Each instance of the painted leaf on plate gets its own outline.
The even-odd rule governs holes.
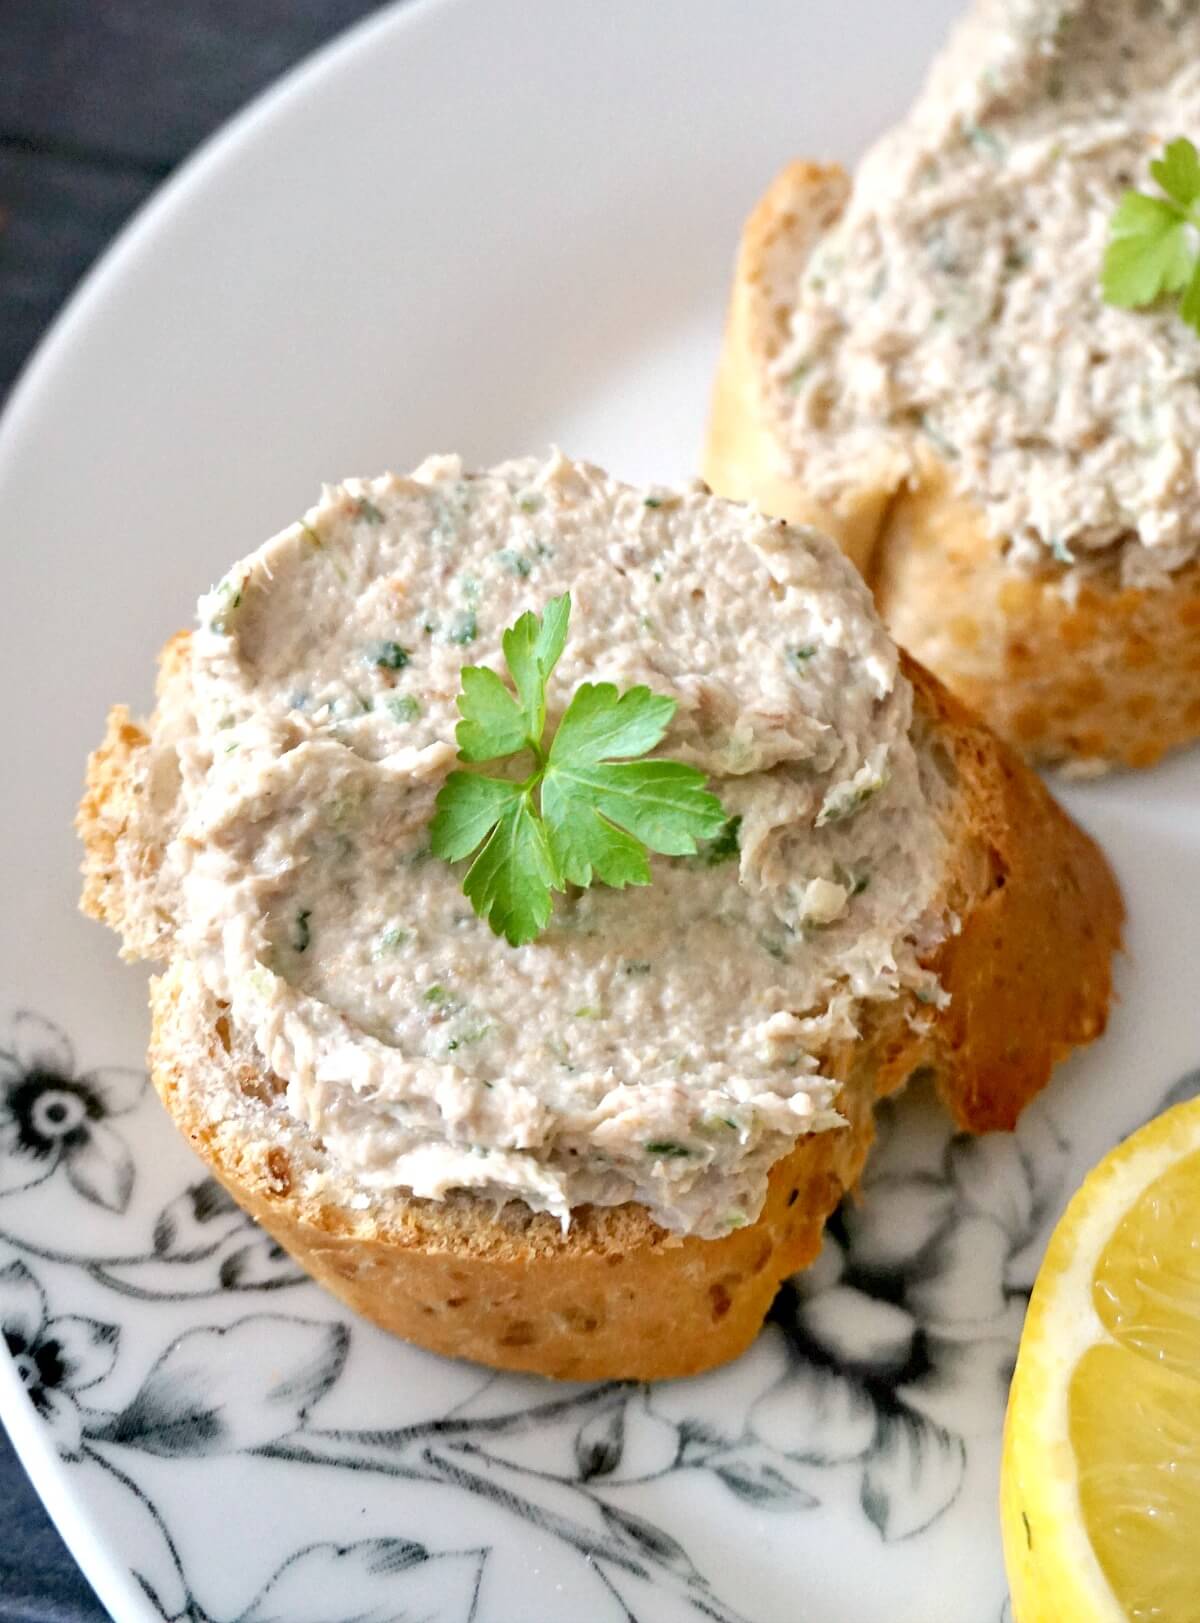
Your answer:
[[[341,1324],[325,1324],[273,1315],[253,1315],[225,1328],[203,1328],[184,1333],[162,1355],[131,1402],[98,1434],[102,1439],[163,1456],[204,1456],[260,1447],[292,1433],[341,1372],[349,1346],[349,1330]]]

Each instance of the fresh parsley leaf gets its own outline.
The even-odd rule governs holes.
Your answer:
[[[430,827],[431,843],[434,854],[452,862],[469,856],[487,835],[513,807],[525,791],[520,784],[457,771],[449,776],[439,795],[437,813]],[[452,783],[455,787],[452,794],[446,793]]]
[[[464,667],[456,733],[461,760],[475,764],[531,752],[534,768],[526,779],[494,778],[467,771],[452,772],[439,793],[430,833],[433,853],[453,863],[475,854],[462,886],[477,914],[514,946],[533,940],[550,918],[553,891],[600,881],[618,888],[650,882],[648,854],[694,855],[697,840],[714,839],[729,827],[721,802],[705,788],[704,774],[679,762],[636,759],[661,743],[676,709],[675,702],[640,685],[621,695],[612,683],[583,683],[572,696],[548,750],[543,750],[547,682],[564,649],[571,604],[566,594],[549,602],[542,617],[526,612],[503,636],[503,651],[516,694],[490,668]]]
[[[561,720],[550,751],[550,763],[568,761],[581,765],[594,763],[611,756],[630,757],[647,752],[661,742],[677,707],[674,700],[653,694],[642,684],[620,695],[612,683],[583,684],[576,690]]]
[[[1179,312],[1183,320],[1195,330],[1200,333],[1200,256],[1199,254],[1181,299]]]
[[[561,881],[547,846],[545,830],[533,806],[531,793],[522,794],[505,812],[473,861],[464,881],[463,890],[478,916],[486,920],[495,933],[503,935],[515,947],[533,940],[547,924],[552,910],[551,889],[561,889]]]
[[[1170,201],[1128,191],[1110,223],[1110,242],[1104,265],[1103,288],[1107,301],[1125,308],[1148,305],[1165,292],[1177,292],[1184,285],[1191,270],[1193,249],[1188,239],[1186,216]]]
[[[610,885],[650,882],[644,864],[609,874],[604,865],[615,856],[618,846],[625,852],[639,849],[639,842],[652,851],[670,855],[695,855],[697,838],[712,837],[726,821],[720,802],[704,789],[705,776],[692,767],[670,761],[602,762],[590,767],[559,758],[550,762],[542,786],[542,807],[552,844],[569,882],[585,886],[592,882],[591,863],[598,877]]]
[[[516,753],[529,743],[529,718],[497,674],[489,668],[470,666],[462,669],[462,691],[456,702],[462,718],[456,730],[460,759],[473,762],[492,760],[498,756]]]
[[[569,593],[549,601],[541,619],[530,611],[524,614],[504,633],[502,644],[505,660],[519,695],[530,743],[540,742],[545,723],[545,692],[546,684],[565,646],[570,610]],[[494,757],[512,752],[505,746],[493,750]]]
[[[1200,155],[1191,141],[1185,138],[1179,138],[1169,144],[1162,159],[1153,161],[1150,166],[1152,177],[1169,197],[1185,209],[1200,198]]]
[[[1178,310],[1183,320],[1200,333],[1200,155],[1190,139],[1180,138],[1168,144],[1163,157],[1151,163],[1151,174],[1165,195],[1156,196],[1134,191],[1125,192],[1110,223],[1109,238],[1101,276],[1102,293],[1107,303],[1124,308],[1146,307],[1165,295],[1182,294]]]

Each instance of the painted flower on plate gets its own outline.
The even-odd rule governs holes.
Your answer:
[[[126,1142],[109,1122],[135,1108],[147,1082],[143,1071],[108,1067],[77,1074],[72,1044],[54,1024],[31,1012],[21,1012],[13,1020],[9,1047],[0,1049],[0,1197],[28,1187],[61,1171],[78,1194],[95,1204],[118,1213],[127,1207],[134,1180],[134,1164]]]
[[[15,1260],[0,1270],[0,1335],[34,1406],[53,1431],[59,1450],[67,1458],[79,1458],[82,1436],[82,1417],[77,1395],[105,1378],[115,1363],[119,1338],[118,1327],[74,1315],[50,1317],[43,1289],[23,1263]]]
[[[822,1252],[812,1267],[786,1284],[771,1314],[791,1343],[790,1367],[752,1409],[749,1425],[761,1441],[797,1461],[861,1466],[860,1500],[865,1513],[888,1541],[912,1536],[937,1519],[957,1497],[966,1465],[965,1437],[998,1428],[1028,1295],[1011,1265],[1031,1239],[1060,1178],[1064,1147],[1045,1115],[1034,1107],[1015,1134],[950,1138],[935,1159],[914,1155],[911,1137],[888,1133],[890,1111],[881,1112],[881,1142],[868,1164],[860,1201],[846,1201],[827,1229]]]

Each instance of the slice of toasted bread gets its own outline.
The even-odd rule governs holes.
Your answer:
[[[882,616],[895,637],[1008,740],[1037,761],[1147,766],[1169,749],[1200,738],[1200,563],[1184,567],[1163,588],[1124,587],[1115,569],[1090,575],[1075,594],[1062,593],[1062,565],[1032,575],[1009,565],[1002,539],[989,534],[981,512],[954,489],[946,469],[929,456],[916,483],[882,453],[835,509],[806,497],[800,461],[785,440],[785,418],[770,368],[788,339],[788,324],[802,268],[818,239],[837,218],[849,195],[850,181],[841,169],[794,161],[776,178],[747,221],[738,257],[703,464],[705,477],[717,493],[753,502],[769,513],[814,524],[834,534],[871,584]]]
[[[772,1171],[766,1205],[756,1221],[717,1240],[669,1233],[639,1205],[578,1208],[565,1235],[556,1220],[513,1201],[501,1209],[466,1194],[439,1201],[365,1192],[330,1164],[323,1146],[287,1109],[282,1088],[181,956],[153,983],[152,1077],[177,1125],[236,1199],[316,1278],[363,1315],[426,1348],[492,1365],[572,1379],[657,1378],[694,1373],[734,1357],[754,1339],[780,1280],[815,1256],[824,1220],[858,1178],[872,1135],[872,1105],[920,1068],[933,1068],[946,1106],[965,1130],[1010,1127],[1060,1057],[1103,1030],[1111,993],[1110,960],[1119,942],[1123,905],[1098,848],[1055,804],[1039,781],[920,667],[905,663],[917,697],[913,737],[951,849],[944,897],[962,925],[930,958],[951,998],[947,1008],[922,1007],[910,996],[868,1007],[861,1041],[843,1044],[830,1058],[847,1127],[802,1137]],[[162,860],[153,839],[163,820],[142,816],[156,776],[152,733],[133,727],[124,708],[114,711],[106,740],[92,756],[78,824],[86,847],[84,911],[121,930],[132,891]],[[170,683],[184,646],[177,639],[165,650],[163,682]],[[167,936],[134,949],[161,952]]]

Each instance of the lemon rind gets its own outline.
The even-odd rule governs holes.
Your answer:
[[[1110,1587],[1087,1535],[1080,1502],[1075,1457],[1069,1441],[1068,1399],[1071,1374],[1085,1351],[1098,1344],[1117,1344],[1094,1308],[1092,1286],[1100,1257],[1125,1213],[1155,1180],[1185,1155],[1200,1148],[1200,1099],[1179,1104],[1141,1129],[1095,1168],[1069,1203],[1052,1236],[1031,1297],[1006,1415],[1001,1488],[1001,1520],[1015,1623],[1125,1623],[1127,1615]]]

